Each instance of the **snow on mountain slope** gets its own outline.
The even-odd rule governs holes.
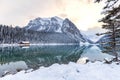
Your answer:
[[[102,44],[100,43],[108,42],[109,40],[109,39],[108,35],[103,35],[96,43]]]
[[[87,42],[93,44],[95,43],[94,40],[92,42],[91,38],[92,40],[91,36],[88,36],[82,32],[81,32],[84,37],[84,40],[85,38]]]
[[[48,18],[41,18],[39,17],[35,19],[30,21],[26,27],[26,29],[35,30],[35,31],[48,32],[61,32],[61,29],[63,21],[61,18],[54,16],[56,17]]]
[[[73,38],[78,41],[86,42],[83,35],[81,33],[77,28],[70,20],[66,18],[63,22],[62,29],[61,29],[63,33],[64,33],[71,37],[72,38]]]
[[[106,31],[100,27],[94,27],[92,28],[91,28],[86,31],[81,31],[81,32],[84,36],[89,39],[93,42],[95,43],[104,35],[99,36],[95,35],[98,33],[102,33]],[[84,34],[85,34],[86,35],[84,35]]]
[[[68,19],[67,18],[65,19],[64,20],[56,16],[55,17],[47,18],[41,18],[39,17],[35,19],[30,21],[27,26],[24,27],[28,30],[32,30],[37,31],[44,32],[48,33],[46,32],[59,33],[64,34],[68,36],[69,38],[73,39],[78,42],[89,42],[89,40],[84,37],[79,30],[75,25],[76,24],[74,24]]]

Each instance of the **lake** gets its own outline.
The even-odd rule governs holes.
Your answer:
[[[42,66],[47,67],[55,63],[64,64],[68,64],[70,62],[75,62],[80,58],[84,57],[88,57],[90,61],[103,61],[105,57],[106,58],[110,58],[114,56],[113,55],[105,53],[102,53],[101,48],[99,46],[95,46],[89,45],[90,46],[70,45],[43,45],[34,45],[26,47],[14,46],[4,47],[0,47],[0,77],[6,73],[9,72],[11,74],[13,74],[19,71],[24,70],[32,69],[35,70]]]

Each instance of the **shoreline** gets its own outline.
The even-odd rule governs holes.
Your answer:
[[[79,46],[84,45],[98,45],[96,44],[91,44],[81,43],[83,44],[77,43],[37,43],[39,44],[35,43],[32,43],[28,46],[55,46],[59,45],[57,46],[62,45],[81,45]],[[10,47],[21,46],[17,43],[9,44],[5,43],[6,44],[0,44],[0,47]],[[23,44],[23,46],[24,46],[24,45]]]
[[[37,70],[33,71],[31,70],[25,71],[23,70],[13,75],[11,74],[7,75],[4,77],[0,78],[0,80],[17,80],[15,79],[20,80],[66,80],[64,79],[69,80],[79,80],[77,79],[86,80],[93,80],[94,77],[94,80],[119,80],[120,78],[119,73],[120,67],[116,63],[108,64],[110,65],[106,64],[102,63],[104,62],[100,62],[96,61],[98,62],[92,63],[90,62],[86,64],[79,64],[71,62],[68,64],[60,64],[62,65],[55,63],[57,64],[54,64],[49,67],[41,67]],[[109,72],[113,72],[111,73],[109,75]]]

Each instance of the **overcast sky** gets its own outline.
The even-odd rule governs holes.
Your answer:
[[[102,2],[101,4],[96,3],[96,4],[91,0],[0,0],[0,24],[12,25],[15,26],[25,26],[29,21],[29,20],[33,19],[37,17],[47,17],[58,16],[64,19],[65,18],[67,17],[68,18],[76,24],[79,29],[84,30],[88,30],[86,29],[94,27],[98,27],[100,26],[97,21],[98,20],[102,17],[100,14],[101,10],[102,11],[103,6]]]

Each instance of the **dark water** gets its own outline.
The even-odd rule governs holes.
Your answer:
[[[16,46],[18,47],[0,47],[0,76],[4,75],[7,72],[11,73],[15,73],[21,70],[33,69],[35,70],[39,68],[40,66],[44,66],[47,67],[55,63],[64,64],[66,64],[70,62],[75,62],[80,58],[84,57],[88,57],[90,60],[91,61],[99,60],[100,61],[101,59],[101,62],[104,58],[109,57],[107,58],[112,57],[113,57],[113,55],[107,54],[101,52],[101,48],[96,46],[88,46],[72,45],[61,45],[57,46],[36,46],[22,47]]]

